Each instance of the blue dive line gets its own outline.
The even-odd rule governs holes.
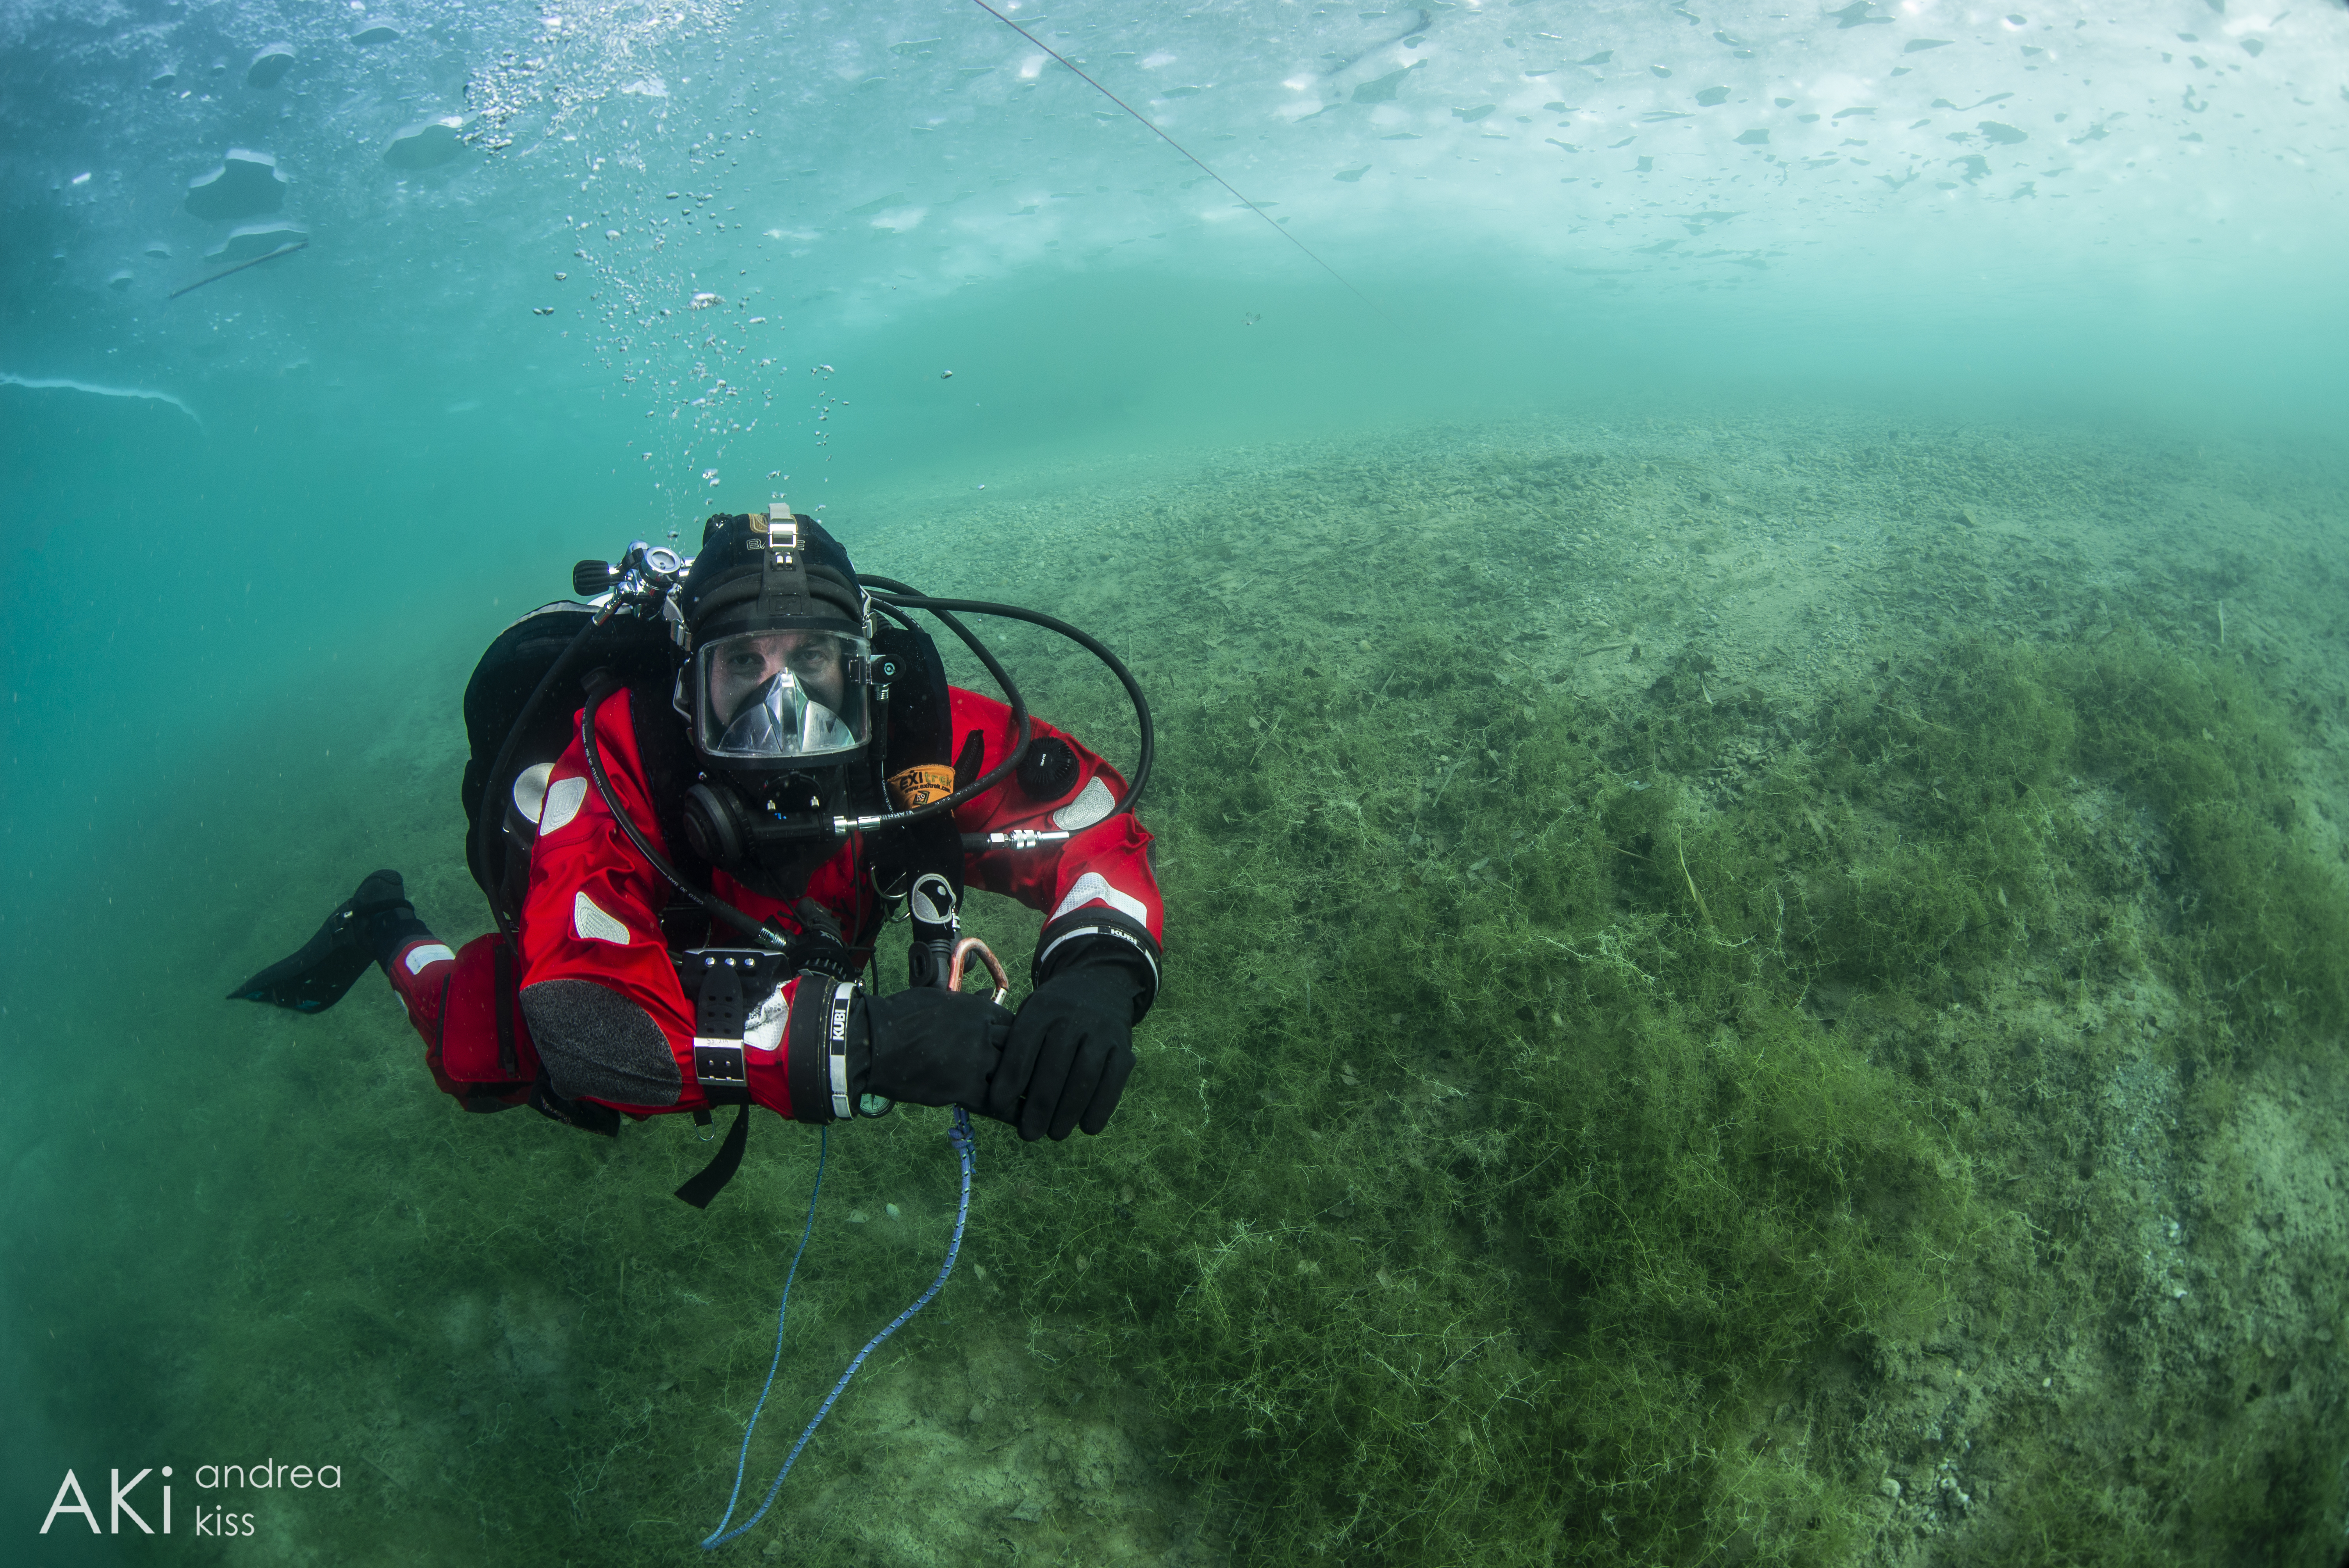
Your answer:
[[[704,1550],[713,1549],[751,1530],[768,1511],[794,1463],[848,1384],[873,1351],[931,1301],[947,1280],[957,1261],[967,1222],[974,1164],[974,1145],[967,1111],[957,1105],[948,1137],[960,1161],[961,1181],[957,1213],[948,1253],[940,1271],[925,1292],[859,1351],[800,1436],[767,1492],[757,1512],[738,1528],[725,1529],[738,1501],[750,1439],[781,1361],[783,1326],[792,1282],[812,1231],[817,1196],[821,1187],[829,1128],[820,1133],[819,1165],[805,1226],[787,1277],[779,1311],[776,1348],[766,1382],[745,1432],[734,1489],[720,1525],[700,1543]]]

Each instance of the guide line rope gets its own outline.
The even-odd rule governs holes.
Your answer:
[[[306,248],[310,242],[306,238],[283,244],[264,253],[243,260],[208,274],[167,294],[166,300],[174,300],[197,289],[237,273]]]
[[[705,1551],[720,1546],[752,1529],[771,1508],[785,1478],[850,1381],[872,1353],[936,1295],[955,1266],[968,1218],[974,1166],[974,1142],[967,1110],[957,1105],[948,1136],[960,1162],[961,1181],[957,1212],[948,1252],[940,1271],[922,1295],[858,1352],[794,1444],[756,1512],[740,1526],[726,1529],[740,1496],[750,1440],[781,1362],[785,1318],[792,1284],[812,1231],[828,1145],[828,1126],[820,1132],[819,1161],[805,1224],[787,1277],[779,1308],[776,1347],[766,1381],[744,1434],[734,1488],[720,1524],[700,1544]]]
[[[978,5],[1082,79],[1200,170],[1286,239],[1392,326],[1395,325],[1383,310],[1284,226],[1143,114],[1066,57],[986,0],[972,0]]]

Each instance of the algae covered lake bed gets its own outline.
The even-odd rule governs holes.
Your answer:
[[[745,1550],[802,1562],[2331,1563],[2342,1540],[2349,1203],[2333,1150],[2349,1105],[2349,893],[2344,472],[2302,445],[1884,413],[1730,409],[1402,430],[862,494],[829,511],[863,567],[955,593],[1034,604],[1092,630],[1130,662],[1158,709],[1160,762],[1145,809],[1169,902],[1169,970],[1132,1091],[1105,1137],[1030,1146],[983,1125],[968,1240],[954,1283],[854,1384]],[[719,1512],[814,1166],[813,1139],[769,1121],[720,1203],[680,1224],[667,1191],[708,1157],[692,1128],[646,1125],[608,1144],[523,1118],[460,1117],[431,1093],[396,1004],[370,987],[327,1020],[240,1016],[206,1026],[247,1057],[255,1127],[212,1151],[220,1189],[309,1192],[303,1223],[195,1191],[146,1264],[185,1304],[171,1326],[98,1374],[187,1449],[263,1428],[284,1453],[336,1449],[362,1485],[246,1553],[285,1560],[684,1561]],[[219,939],[179,961],[215,993],[274,954],[361,861],[397,865],[444,936],[486,924],[455,851],[464,649],[422,649],[411,696],[328,717],[319,744],[398,762],[400,793],[226,895]],[[942,1116],[914,1111],[840,1132],[749,1474],[761,1489],[840,1367],[936,1267],[955,1206]],[[1016,628],[999,642],[1038,711],[1123,760],[1134,736],[1116,689],[1078,654]],[[73,1313],[87,1281],[62,1257],[26,1294],[67,1330],[55,1355],[107,1336],[130,1291]],[[1008,955],[1026,953],[1035,917],[984,900],[974,926]],[[160,1133],[119,1181],[179,1180]],[[331,1081],[336,1126],[304,1115]]]
[[[1552,428],[1434,430],[1347,451],[1274,452],[1125,516],[1166,583],[1102,604],[1158,615],[1157,686],[1181,693],[1159,815],[1168,885],[1210,917],[1158,1027],[1201,1079],[1194,1119],[1240,1100],[1247,1191],[1289,1193],[1277,1218],[1226,1208],[1221,1238],[1190,1243],[1223,1386],[1198,1404],[1253,1432],[1216,1452],[1301,1480],[1257,1522],[1288,1556],[1359,1538],[1433,1560],[2145,1561],[2324,1561],[2339,1537],[2343,1208],[2331,1139],[2349,1094],[2337,1058],[2348,973],[2340,473],[2286,449],[1841,413],[1811,418],[1630,417]],[[1111,506],[1071,533],[1115,541]]]

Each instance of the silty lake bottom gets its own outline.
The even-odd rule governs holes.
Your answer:
[[[2309,1563],[2338,1561],[2344,1517],[2349,975],[2348,470],[2321,443],[1839,407],[1745,406],[1444,428],[1053,464],[991,489],[867,486],[846,510],[861,565],[941,591],[1039,605],[1093,631],[1130,661],[1157,706],[1160,765],[1142,814],[1159,836],[1171,964],[1132,1089],[1106,1137],[1030,1146],[983,1122],[968,1239],[952,1283],[868,1364],[737,1556],[808,1563]],[[529,1116],[465,1117],[433,1091],[397,1005],[378,978],[316,1019],[213,1000],[301,941],[367,870],[393,865],[444,938],[488,926],[459,854],[460,693],[479,644],[426,637],[333,655],[285,717],[250,709],[133,790],[136,835],[46,900],[53,928],[138,933],[136,961],[11,999],[10,1034],[90,1055],[129,1040],[136,1078],[31,1122],[13,1156],[19,1516],[47,1508],[63,1451],[104,1513],[104,1464],[336,1463],[339,1490],[200,1492],[182,1470],[174,1537],[84,1540],[91,1562],[614,1563],[700,1561],[775,1342],[774,1306],[815,1174],[815,1135],[761,1118],[741,1178],[702,1215],[667,1195],[713,1149],[683,1117],[595,1140]],[[838,1129],[744,1491],[753,1503],[849,1355],[919,1292],[945,1253],[957,1186],[943,1113]],[[1040,713],[1126,760],[1135,735],[1120,694],[1081,653],[1015,628],[996,639]],[[982,899],[975,927],[1016,960],[1036,917]],[[225,1506],[259,1519],[252,1540],[195,1540],[189,1511]]]

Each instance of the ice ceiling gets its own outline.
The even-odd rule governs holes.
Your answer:
[[[2313,268],[2340,240],[2349,132],[2349,15],[2339,4],[2177,0],[1993,7],[1924,0],[1832,8],[1504,0],[1379,8],[1260,1],[1198,5],[1000,0],[1005,13],[1216,169],[1254,211],[1028,39],[968,0],[827,5],[743,4],[19,4],[3,8],[5,374],[201,396],[214,377],[312,365],[321,379],[356,379],[427,356],[455,372],[510,359],[523,342],[543,376],[598,383],[657,415],[740,416],[757,376],[922,301],[1061,275],[1319,277],[1268,219],[1395,313],[1399,276],[1477,288],[1784,291],[1921,304],[1959,290],[2018,309],[2076,293],[2254,286],[2264,268]],[[234,263],[267,256],[242,273],[171,297]]]

